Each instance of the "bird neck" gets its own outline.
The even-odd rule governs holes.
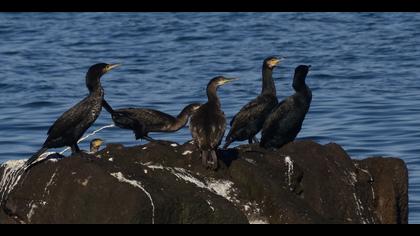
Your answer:
[[[293,82],[293,87],[296,92],[302,94],[306,96],[311,96],[311,92],[309,88],[306,84],[305,82],[305,78],[300,78],[302,77],[295,76]]]
[[[265,66],[263,67],[262,76],[262,83],[263,81],[262,88],[262,94],[271,94],[276,95],[276,90],[274,81],[272,77],[273,71],[273,70]]]
[[[171,129],[174,131],[176,131],[180,129],[186,125],[190,116],[190,112],[184,108],[184,109],[177,117],[174,124],[173,125]]]
[[[217,85],[211,84],[207,87],[207,91],[208,101],[210,103],[214,103],[220,106],[220,101],[217,95],[217,88],[219,87],[215,86]]]
[[[90,94],[103,94],[104,92],[100,82],[100,78],[91,78],[87,77],[86,80],[86,85],[88,89]]]

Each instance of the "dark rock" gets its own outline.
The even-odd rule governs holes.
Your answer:
[[[390,158],[375,158],[358,161],[351,159],[340,146],[333,144],[323,146],[310,141],[302,141],[291,143],[276,151],[262,149],[256,145],[246,145],[220,152],[221,159],[218,172],[213,172],[202,167],[198,152],[193,144],[178,145],[168,142],[161,141],[134,147],[124,147],[120,145],[109,145],[97,154],[101,159],[89,154],[78,155],[58,160],[49,160],[35,166],[20,178],[16,185],[11,184],[19,175],[12,176],[19,164],[15,162],[0,166],[2,206],[0,213],[0,223],[205,223],[407,223],[407,198],[408,179],[406,166],[401,160]]]
[[[408,171],[405,164],[402,160],[394,158],[383,158],[377,157],[375,158],[370,158],[359,161],[355,161],[358,167],[367,171],[371,175],[370,182],[372,182],[373,192],[375,195],[373,206],[381,223],[385,223],[389,224],[396,223],[402,224],[408,222]]]
[[[4,211],[0,211],[0,219],[1,219],[0,223],[3,224],[18,224],[19,222],[18,220],[13,218],[5,213]]]

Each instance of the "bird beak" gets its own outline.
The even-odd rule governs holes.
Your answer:
[[[284,59],[285,58],[278,58],[280,59],[275,59],[273,62],[275,66],[281,63]]]
[[[94,144],[94,146],[98,147],[102,145],[104,142],[103,140],[96,140]]]
[[[281,63],[284,59],[285,58],[275,58],[277,59],[273,59],[269,61],[269,65],[270,67],[274,67]]]
[[[227,78],[223,81],[223,85],[229,83],[230,83],[232,82],[240,79],[236,78]]]
[[[117,67],[121,66],[121,64],[111,64],[107,66],[106,71],[107,72],[108,72]]]

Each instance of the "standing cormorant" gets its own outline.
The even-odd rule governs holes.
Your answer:
[[[224,149],[225,149],[232,143],[236,141],[242,141],[247,140],[251,144],[253,141],[258,142],[255,136],[262,128],[265,120],[273,108],[277,105],[278,101],[276,94],[276,89],[274,81],[272,77],[273,69],[280,63],[280,59],[273,57],[269,57],[264,60],[262,67],[262,92],[258,97],[247,104],[234,116],[230,123],[231,128],[226,138]]]
[[[186,125],[191,115],[199,108],[201,104],[194,103],[189,105],[185,107],[177,117],[174,117],[168,114],[155,110],[151,109],[139,108],[130,108],[114,110],[104,99],[103,102],[103,106],[111,115],[115,125],[121,128],[133,130],[135,134],[136,139],[144,139],[150,141],[155,141],[147,135],[150,132],[175,132],[179,130]]]
[[[77,144],[77,143],[84,133],[97,119],[102,109],[102,101],[105,94],[100,82],[100,78],[106,73],[120,65],[118,64],[111,64],[99,63],[90,67],[86,75],[86,85],[89,91],[89,95],[76,105],[67,111],[60,117],[55,122],[48,131],[48,137],[40,150],[27,160],[26,165],[28,166],[38,158],[42,153],[51,148],[58,148],[66,146],[70,146],[73,153],[81,152]]]
[[[218,161],[216,153],[216,148],[220,145],[224,135],[226,126],[226,119],[221,107],[220,101],[217,95],[217,88],[234,80],[237,80],[234,78],[226,78],[222,76],[212,78],[207,87],[208,102],[201,106],[191,117],[190,128],[194,142],[198,147],[201,152],[202,164],[214,170],[217,169]]]
[[[300,65],[295,70],[293,85],[294,90],[296,91],[294,95],[288,97],[276,106],[265,122],[262,131],[262,136],[260,146],[266,148],[279,148],[288,143],[294,141],[294,140],[300,131],[306,115],[309,110],[312,97],[311,89],[306,85],[305,80],[309,70],[310,66]]]

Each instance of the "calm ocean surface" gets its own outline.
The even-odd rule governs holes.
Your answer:
[[[343,146],[354,159],[372,156],[388,156],[401,157],[408,164],[410,175],[410,223],[420,223],[420,14],[408,13],[199,13],[26,13],[22,14],[0,13],[0,163],[7,160],[27,158],[37,150],[45,139],[48,128],[62,113],[86,96],[87,90],[84,84],[85,73],[90,65],[100,62],[124,64],[105,76],[102,81],[108,102],[115,108],[139,106],[157,109],[176,115],[186,104],[205,101],[205,87],[210,79],[218,75],[234,76],[242,79],[219,90],[223,108],[229,119],[247,102],[261,91],[261,63],[266,56],[273,55],[288,57],[274,72],[279,99],[292,94],[291,81],[295,67],[300,64],[312,64],[307,81],[314,94],[312,105],[299,138],[312,139],[323,144],[335,142]],[[131,131],[109,128],[98,133],[94,138],[102,138],[108,143],[138,144]],[[170,140],[182,143],[192,138],[186,128],[175,134],[151,134],[153,138]],[[95,124],[88,132],[113,123],[105,109]],[[89,140],[80,145],[87,150]]]

